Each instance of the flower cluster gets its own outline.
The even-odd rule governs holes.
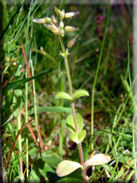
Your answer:
[[[64,32],[66,31],[70,32],[79,30],[79,28],[77,28],[70,26],[65,26],[64,28],[64,24],[63,19],[66,18],[71,18],[76,15],[80,13],[77,11],[78,12],[73,12],[65,13],[65,10],[60,11],[62,10],[60,10],[56,7],[54,7],[56,14],[59,15],[60,19],[59,25],[58,22],[55,16],[53,14],[52,18],[47,17],[39,19],[33,19],[33,22],[38,23],[42,23],[44,26],[55,34],[60,35],[62,37],[64,36]]]

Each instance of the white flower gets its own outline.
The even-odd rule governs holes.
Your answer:
[[[49,25],[51,24],[46,24],[44,23],[43,25],[50,30],[55,34],[59,34],[59,28],[54,25],[55,24]]]
[[[33,19],[33,22],[38,23],[45,23],[45,19],[43,18],[41,19]]]
[[[64,29],[60,28],[59,33],[61,37],[64,37]]]
[[[44,17],[46,18],[37,19],[33,19],[33,22],[38,23],[51,23],[52,25],[52,19],[48,17]]]
[[[55,6],[54,5],[55,12],[59,15],[61,15],[62,12]]]
[[[71,32],[79,30],[79,28],[77,28],[70,26],[65,26],[65,31]]]
[[[57,27],[58,23],[58,22],[55,16],[53,15],[52,14],[52,20],[53,22]]]
[[[62,21],[60,21],[59,27],[62,28],[64,28],[64,22]]]
[[[54,6],[55,12],[59,15],[61,20],[63,20],[65,14],[65,10],[62,10],[62,11],[58,9],[58,8]]]
[[[73,12],[65,13],[64,17],[67,18],[71,18],[76,15],[79,14],[79,11],[75,12]]]

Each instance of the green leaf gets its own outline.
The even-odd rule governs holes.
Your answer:
[[[83,168],[82,167],[79,163],[72,161],[65,160],[60,163],[58,165],[56,172],[59,177],[62,177],[68,175],[74,171],[79,168]]]
[[[56,98],[62,98],[72,100],[71,96],[65,92],[61,91],[60,93],[59,91],[56,95]]]
[[[41,179],[41,175],[38,169],[38,167],[35,163],[33,166],[33,169],[31,170],[28,182],[29,183],[35,182],[40,183]]]
[[[66,49],[65,53],[61,52],[60,53],[61,56],[65,58],[66,57],[69,55],[68,49]]]
[[[128,94],[129,92],[129,96],[131,100],[133,100],[132,97],[132,93],[131,88],[127,80],[125,79],[124,78],[121,74],[121,79],[124,87],[127,92]]]
[[[80,179],[79,177],[79,173],[77,176],[73,177],[68,177],[69,175],[60,179],[57,181],[55,182],[58,183],[71,183],[69,182],[76,183],[83,183],[83,178]]]
[[[37,155],[38,148],[37,147],[34,147],[29,150],[29,155],[33,157],[31,157],[32,159],[37,156]]]
[[[5,133],[2,135],[2,141],[6,139],[7,138],[11,138],[11,134]]]
[[[112,165],[106,164],[103,164],[100,166],[104,167],[110,174],[114,169],[114,167],[110,166]]]
[[[24,176],[22,175],[20,175],[15,178],[14,179],[13,183],[16,183],[21,182],[19,181],[24,179]]]
[[[46,151],[42,153],[42,158],[46,164],[47,163],[50,167],[52,167],[56,169],[58,165],[62,160],[59,156],[51,151],[47,150]]]
[[[54,173],[56,173],[54,169],[52,168],[40,158],[39,157],[38,162],[39,171],[44,178],[49,178],[47,176],[48,172]],[[57,174],[55,174],[55,175],[56,175]]]
[[[75,125],[74,120],[72,115],[68,116],[68,118],[66,120],[66,124],[69,131],[73,133],[76,132],[75,127]],[[76,113],[76,119],[78,130],[79,131],[81,131],[83,127],[83,119],[80,114]]]
[[[57,183],[72,183],[70,182],[75,183],[83,183],[83,176],[81,170],[81,168],[78,168],[78,169],[71,173],[71,174],[61,177],[60,178],[58,177],[59,178],[58,181],[55,182]],[[76,160],[75,162],[77,162]]]
[[[18,87],[22,84],[24,84],[24,83],[29,81],[33,79],[35,79],[39,77],[52,71],[54,69],[51,68],[46,70],[45,70],[29,78],[21,79],[16,80],[9,83],[5,86],[3,91],[4,93],[8,91],[9,90],[14,89]]]
[[[71,134],[70,136],[71,140],[78,144],[82,142],[84,139],[86,135],[86,130],[83,130],[77,133],[77,132]]]
[[[81,89],[76,91],[75,90],[73,97],[73,99],[82,97],[83,96],[89,96],[89,93],[85,90]]]
[[[51,113],[56,112],[61,112],[70,113],[68,114],[72,113],[72,109],[69,107],[59,107],[53,106],[49,107],[37,106],[37,113],[46,112],[53,112]],[[34,108],[32,108],[29,112],[30,115],[34,114]]]
[[[95,155],[88,160],[84,163],[84,167],[85,167],[93,165],[100,165],[106,163],[108,163],[111,159],[109,155],[105,154],[97,154]]]

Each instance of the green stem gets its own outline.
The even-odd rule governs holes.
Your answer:
[[[23,173],[23,166],[22,157],[20,157],[20,168],[21,178],[21,182],[23,183],[24,182]],[[22,140],[21,133],[18,138],[18,145],[20,154],[22,154],[22,143],[21,138]],[[18,114],[17,120],[18,122],[17,121],[18,125],[18,132],[21,128],[21,114],[19,109],[18,108],[19,113]]]
[[[97,79],[99,70],[102,57],[103,50],[104,46],[105,40],[107,29],[108,24],[109,16],[111,5],[111,3],[110,3],[107,17],[107,21],[106,22],[104,34],[102,43],[99,57],[97,68],[94,81],[92,89],[91,105],[91,137],[93,137],[94,131],[94,93]],[[91,146],[91,151],[93,151],[94,147],[94,141]]]
[[[70,74],[69,68],[68,64],[67,57],[64,58],[65,64],[67,75],[68,80],[69,84],[69,88],[71,97],[73,97],[72,84]],[[67,52],[66,51],[64,46],[63,41],[61,36],[59,36],[60,43],[62,48],[63,53]]]
[[[25,99],[26,97],[25,104],[25,123],[29,122],[28,121],[28,82],[26,82],[25,85]],[[26,159],[27,173],[26,171],[27,178],[29,176],[29,172],[28,167],[29,167],[28,162],[29,161],[28,156],[28,136],[26,136]],[[26,79],[28,77],[27,74],[27,70],[26,73]]]
[[[61,118],[61,125],[59,137],[59,154],[61,157],[62,159],[63,157],[63,120]]]
[[[94,89],[92,89],[91,102],[91,138],[93,136],[94,132]],[[94,147],[94,141],[91,145],[91,151],[93,151]]]
[[[26,97],[25,104],[25,123],[29,122],[28,121],[28,82],[26,82],[25,85],[25,99]],[[28,134],[26,137],[26,168],[27,166],[26,174],[27,179],[29,175],[29,161],[28,146]],[[30,2],[30,7],[28,17],[27,27],[26,32],[26,45],[27,43],[27,42],[29,38],[28,33],[29,35],[29,24],[30,18],[31,8],[31,4]],[[27,69],[26,71],[26,78],[28,78]]]
[[[34,79],[32,80],[33,84],[33,88],[34,102],[34,112],[35,120],[35,124],[36,132],[38,130],[37,127],[37,104],[36,93],[35,84],[35,80]],[[32,76],[34,76],[34,69],[33,64],[31,58],[31,52],[32,52],[30,49],[29,58],[29,62],[31,66]],[[33,22],[32,20],[31,22],[31,40],[33,36]],[[31,2],[33,5],[33,0]],[[32,15],[32,19],[33,21],[33,16]]]
[[[71,97],[73,97],[72,84],[70,74],[68,63],[67,56],[64,57],[65,64],[67,75],[69,86],[70,93]],[[72,99],[71,104],[73,117],[75,126],[76,132],[78,132],[78,129],[76,120],[75,109],[74,102]],[[84,167],[84,163],[83,152],[81,143],[78,144],[78,145],[80,157],[82,167],[83,165]],[[66,51],[64,46],[63,41],[61,36],[59,36],[60,43],[62,48],[63,53],[65,54]],[[87,182],[86,177],[86,172],[83,168],[82,170],[84,181],[85,183]]]
[[[35,126],[37,132],[37,106],[36,93],[35,85],[35,81],[33,78],[33,90],[34,104],[34,110],[35,122]],[[34,70],[32,60],[30,60],[32,73],[32,76],[34,76]]]

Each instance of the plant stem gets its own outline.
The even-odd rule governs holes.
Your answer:
[[[69,88],[71,97],[73,97],[72,84],[70,74],[69,68],[68,64],[67,57],[64,58],[65,64],[67,75],[68,80],[69,84]],[[59,36],[60,43],[62,48],[63,53],[67,52],[66,51],[64,46],[63,41],[61,36]]]
[[[103,51],[105,40],[107,29],[108,24],[109,16],[111,6],[111,2],[109,5],[108,16],[107,14],[107,19],[105,27],[103,39],[100,52],[99,58],[97,66],[97,68],[94,81],[91,94],[92,95],[91,98],[91,137],[93,137],[94,131],[94,93],[96,85],[96,83],[99,71],[101,61],[102,57]],[[91,146],[91,151],[93,151],[94,147],[94,141]]]
[[[20,167],[21,181],[23,183],[24,182],[23,173],[23,166],[22,157],[20,157]],[[18,132],[21,128],[21,114],[19,108],[18,110],[18,115],[17,119],[18,123],[17,121],[18,125]],[[18,145],[20,154],[22,154],[22,138],[20,133],[18,140]]]
[[[25,105],[25,123],[29,122],[28,121],[28,82],[26,82],[25,85],[25,98],[26,96]],[[28,178],[29,174],[29,170],[28,169],[29,165],[28,161],[29,163],[28,152],[28,135],[26,138],[26,162],[27,170],[26,175]],[[28,77],[27,74],[27,70],[26,73],[26,79]]]
[[[70,74],[68,63],[67,56],[64,57],[65,64],[67,75],[69,85],[70,95],[72,97],[73,97],[72,84]],[[78,132],[78,129],[76,120],[75,109],[74,102],[72,99],[71,104],[73,117],[75,126],[76,132]],[[80,157],[82,167],[83,165],[84,167],[84,163],[83,152],[81,143],[78,144],[78,145]],[[63,53],[65,54],[66,51],[64,46],[63,41],[61,36],[59,36],[60,43],[62,48]],[[82,170],[84,181],[85,183],[87,182],[86,177],[86,172],[83,168]]]
[[[25,123],[29,122],[28,121],[28,82],[26,82],[25,85],[25,99],[26,97],[25,104]],[[28,144],[28,136],[26,136],[26,164],[27,168],[26,173],[26,177],[28,180],[29,172],[29,159]],[[31,8],[31,4],[30,2],[30,7],[28,17],[27,27],[26,34],[26,45],[27,43],[27,42],[29,38],[28,33],[29,35],[29,26],[30,16]],[[26,71],[26,78],[28,78],[27,69]],[[30,51],[31,53],[31,50]]]

